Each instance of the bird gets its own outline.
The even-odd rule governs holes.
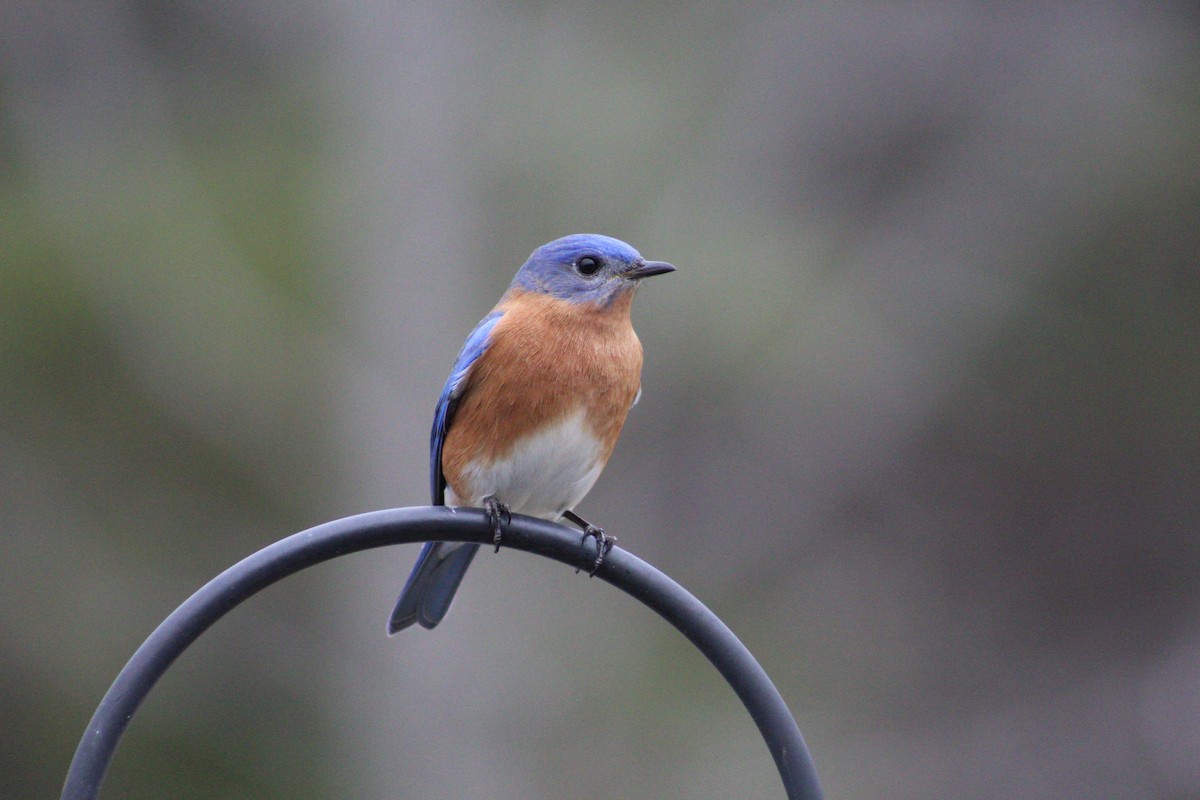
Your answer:
[[[432,504],[484,508],[497,552],[511,512],[558,522],[564,518],[583,529],[582,544],[595,537],[597,548],[593,576],[616,539],[577,516],[573,510],[595,483],[612,453],[628,412],[641,396],[642,346],[631,324],[630,308],[636,290],[644,278],[676,271],[671,263],[645,260],[630,244],[601,234],[572,234],[535,248],[498,302],[468,335],[438,398],[430,438],[430,484]],[[440,624],[480,544],[430,541],[423,548],[389,619],[389,636],[416,623],[429,630]]]

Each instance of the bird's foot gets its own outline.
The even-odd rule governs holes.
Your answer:
[[[503,526],[511,523],[511,514],[508,506],[493,495],[490,495],[484,498],[484,509],[493,531],[493,543],[495,547],[495,552],[499,552],[503,531]]]
[[[588,538],[595,538],[597,545],[597,554],[589,572],[589,577],[594,577],[604,560],[605,555],[610,551],[617,541],[616,537],[607,535],[604,530],[587,522],[572,511],[566,509],[561,516],[584,529],[580,545],[586,549]],[[579,567],[576,571],[578,573],[583,567]]]
[[[597,546],[597,554],[589,572],[589,577],[594,577],[604,561],[605,556],[613,547],[617,541],[616,537],[606,534],[603,529],[586,523],[581,540],[581,547],[586,548],[588,538],[595,538]]]

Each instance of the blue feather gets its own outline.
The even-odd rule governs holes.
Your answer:
[[[441,465],[441,459],[444,442],[460,398],[466,388],[466,380],[471,367],[487,349],[491,332],[502,315],[502,311],[493,311],[483,318],[468,336],[443,388],[436,407],[430,437],[430,473],[432,505],[443,505],[446,484]]]
[[[388,634],[391,635],[415,623],[427,629],[435,627],[445,615],[468,567],[480,546],[472,543],[444,542],[426,542],[392,613],[388,626]]]
[[[390,635],[414,623],[433,629],[444,616],[465,573],[480,545],[448,542],[428,542],[424,546],[389,621],[388,630]],[[487,351],[491,332],[504,313],[494,310],[482,319],[467,337],[439,397],[430,436],[430,479],[433,505],[444,505],[446,483],[441,463],[443,446],[459,401],[466,390],[471,367]]]

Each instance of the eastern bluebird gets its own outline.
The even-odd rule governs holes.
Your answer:
[[[502,531],[500,519],[511,511],[554,521],[566,518],[584,528],[584,539],[597,538],[598,551],[593,573],[614,540],[572,512],[594,484],[611,454],[629,409],[639,399],[642,346],[631,325],[630,308],[637,285],[646,277],[675,271],[671,264],[646,260],[627,243],[603,235],[575,234],[551,242],[533,251],[493,310],[469,334],[436,405],[430,444],[431,503],[485,507],[498,549]],[[390,618],[389,635],[416,623],[432,630],[443,618],[479,544],[430,541],[424,547]]]

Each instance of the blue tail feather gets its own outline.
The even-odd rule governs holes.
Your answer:
[[[427,629],[432,629],[443,619],[468,567],[479,548],[478,544],[447,542],[429,542],[424,547],[405,586],[400,595],[388,625],[388,634],[392,635],[416,623]]]

